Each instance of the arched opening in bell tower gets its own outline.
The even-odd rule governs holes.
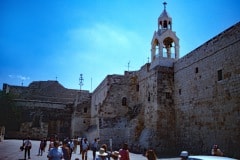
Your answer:
[[[159,21],[158,29],[172,29],[172,26],[170,25],[172,25],[170,20],[163,20]]]
[[[176,49],[174,40],[170,37],[168,37],[164,39],[163,42],[163,57],[170,58],[175,58],[175,55]]]
[[[155,39],[152,47],[152,60],[156,59],[159,55],[159,43],[157,39]]]

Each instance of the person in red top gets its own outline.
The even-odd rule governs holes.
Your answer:
[[[124,143],[123,146],[119,151],[120,156],[120,160],[130,160],[129,152],[128,148],[128,144],[126,143]]]

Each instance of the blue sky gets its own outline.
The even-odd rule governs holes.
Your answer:
[[[154,31],[157,30],[157,20],[163,10],[163,1],[159,0],[90,0],[0,0],[0,81],[1,89],[4,82],[13,85],[22,85],[26,86],[33,81],[40,81],[57,80],[65,87],[71,89],[80,89],[79,80],[80,74],[83,74],[83,84],[82,89],[92,91],[96,88],[107,75],[114,74],[123,74],[128,68],[129,62],[129,70],[139,70],[141,66],[145,64],[150,56],[151,41]],[[167,11],[172,18],[173,24],[173,28],[180,40],[180,57],[182,57],[194,49],[226,29],[240,21],[240,0],[167,0]]]

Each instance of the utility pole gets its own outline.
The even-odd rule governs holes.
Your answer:
[[[128,72],[129,70],[130,64],[130,60],[128,63]]]
[[[84,81],[83,76],[84,75],[80,74],[79,82],[80,90],[81,92],[81,88],[83,85],[83,79]]]

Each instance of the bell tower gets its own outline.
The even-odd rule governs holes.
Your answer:
[[[151,68],[153,68],[158,65],[163,66],[172,67],[175,60],[176,61],[179,57],[179,39],[176,35],[176,33],[172,31],[172,18],[171,18],[166,10],[166,7],[167,3],[165,2],[162,4],[164,5],[164,9],[160,16],[158,18],[158,30],[154,32],[154,34],[151,43]]]

